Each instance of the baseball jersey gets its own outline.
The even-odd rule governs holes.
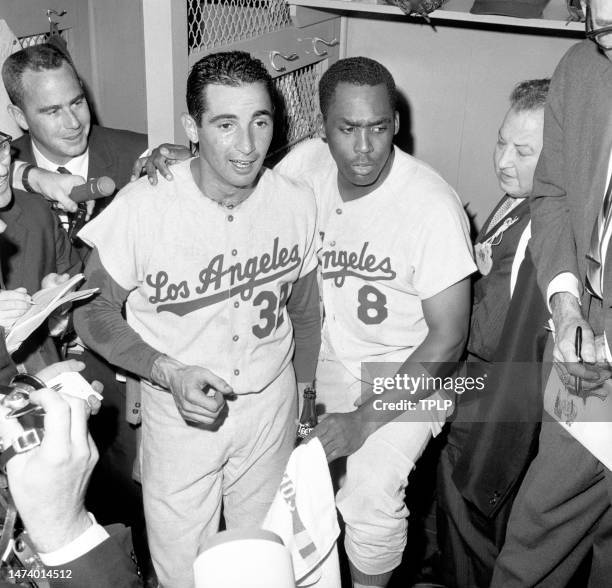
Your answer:
[[[230,209],[204,196],[194,182],[188,161],[173,167],[174,180],[153,186],[144,178],[124,188],[104,212],[85,226],[78,236],[98,250],[102,264],[111,277],[123,288],[131,291],[125,304],[128,324],[152,347],[186,364],[206,367],[229,383],[237,394],[259,391],[275,379],[290,362],[294,348],[292,327],[286,308],[293,283],[313,270],[317,264],[315,238],[316,206],[311,191],[305,186],[299,186],[275,171],[265,169],[254,192],[243,202]]]
[[[320,138],[300,144],[276,168],[290,177],[304,181],[314,191],[318,213],[318,227],[323,241],[319,252],[325,313],[323,337],[354,377],[361,377],[361,362],[403,362],[426,337],[428,330],[423,313],[421,301],[436,295],[475,271],[467,218],[457,194],[433,169],[395,147],[393,165],[385,182],[368,195],[349,202],[342,201],[337,184],[337,167],[326,144]]]

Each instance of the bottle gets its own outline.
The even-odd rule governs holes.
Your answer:
[[[297,443],[306,438],[317,424],[316,406],[316,390],[314,384],[310,385],[307,385],[303,393],[304,399],[303,407],[297,429]]]

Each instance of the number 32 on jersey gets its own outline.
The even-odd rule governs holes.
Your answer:
[[[257,307],[261,307],[259,316],[260,322],[252,326],[252,331],[255,336],[262,339],[270,335],[274,329],[280,327],[284,321],[284,310],[287,304],[289,292],[289,283],[283,283],[280,288],[280,292],[278,297],[273,291],[262,291],[257,294],[253,300],[253,306]]]

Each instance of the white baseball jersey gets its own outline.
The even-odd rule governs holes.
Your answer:
[[[254,192],[245,201],[229,210],[203,195],[193,180],[188,161],[173,167],[174,180],[151,186],[146,178],[125,187],[103,213],[86,225],[78,236],[98,249],[103,267],[121,287],[131,291],[126,304],[128,324],[152,347],[187,364],[206,367],[229,383],[237,394],[259,391],[276,378],[292,359],[294,333],[285,307],[294,282],[316,268],[316,206],[311,191],[303,185],[299,186],[275,171],[265,170]]]
[[[314,191],[318,210],[318,227],[323,241],[319,254],[323,281],[323,300],[325,309],[324,340],[328,341],[338,357],[355,377],[361,377],[361,362],[390,361],[402,363],[425,338],[428,330],[423,314],[421,301],[436,295],[475,271],[467,218],[457,194],[433,169],[395,147],[395,156],[392,168],[385,182],[373,192],[356,200],[343,202],[337,187],[337,168],[326,144],[317,139],[298,145],[276,168],[290,177],[304,181]]]

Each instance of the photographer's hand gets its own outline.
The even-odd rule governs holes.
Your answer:
[[[94,466],[98,458],[98,452],[86,426],[89,410],[87,403],[80,399],[60,395],[48,388],[31,392],[30,400],[43,407],[46,413],[44,420],[45,436],[40,446],[25,453],[16,455],[6,464],[9,487],[18,511],[37,550],[43,553],[53,552],[75,540],[93,524],[84,507],[84,496]],[[4,413],[0,418],[0,434],[3,439],[11,439],[20,434],[22,428],[16,420],[4,418]]]
[[[84,362],[72,359],[54,363],[44,368],[35,375],[46,383],[62,373],[75,371],[80,372],[86,367]],[[90,395],[87,402],[92,415],[97,414],[101,407],[101,402],[95,396]],[[90,383],[93,389],[100,394],[103,394],[104,387],[101,382],[95,380]]]

